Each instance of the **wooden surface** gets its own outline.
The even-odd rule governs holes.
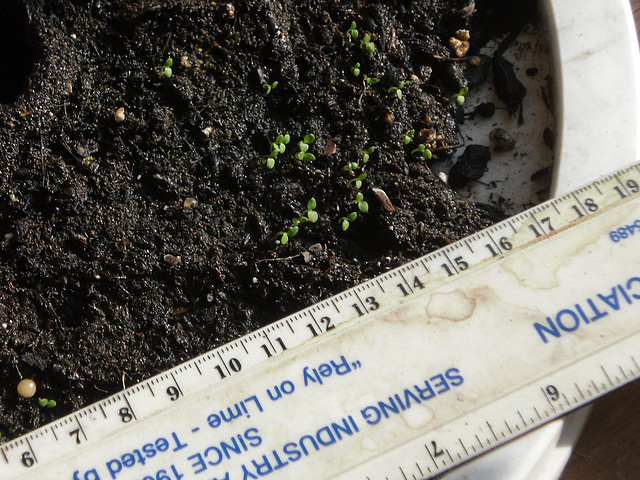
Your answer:
[[[562,475],[560,480],[633,480],[640,479],[640,380],[614,391],[595,403],[593,412]],[[640,0],[631,0],[637,30],[640,31]]]

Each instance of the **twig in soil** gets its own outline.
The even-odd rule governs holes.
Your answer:
[[[45,183],[45,167],[44,152],[43,137],[41,133],[40,138],[40,153],[42,172],[42,184],[44,187]]]
[[[174,32],[169,32],[167,39],[165,42],[165,43],[162,50],[162,54],[164,57],[165,52],[168,47],[168,45],[172,37],[172,33]]]
[[[305,254],[302,253],[298,254],[286,257],[280,257],[269,259],[270,258],[259,259],[256,261],[261,262],[268,262],[285,261],[295,259],[301,257],[305,256],[303,255]]]

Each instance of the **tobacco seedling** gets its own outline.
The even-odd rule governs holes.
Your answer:
[[[360,212],[365,213],[367,213],[369,208],[368,204],[364,199],[363,193],[359,192],[356,194],[356,198],[351,202],[355,204],[356,204]]]
[[[275,165],[275,160],[278,155],[284,153],[286,149],[286,145],[290,142],[290,137],[289,133],[284,135],[279,135],[274,142],[271,143],[271,151],[269,155],[265,158],[267,168],[273,169]]]
[[[358,215],[357,212],[352,212],[345,217],[341,217],[339,220],[342,230],[345,231],[349,228],[350,224],[351,223],[356,220]]]
[[[170,57],[168,57],[165,63],[161,69],[162,74],[169,78],[171,77],[173,72],[172,71],[173,59]]]
[[[354,75],[354,76],[358,77],[360,74],[360,67],[361,67],[360,63],[355,63],[351,70]]]
[[[357,26],[355,21],[352,21],[352,22],[348,30],[347,29],[347,34],[351,36],[352,39],[356,39],[358,37],[359,33],[357,29]]]
[[[269,95],[270,94],[272,90],[276,88],[278,84],[278,81],[274,81],[272,84],[266,83],[262,85],[263,89],[265,89],[265,95]]]
[[[363,38],[360,43],[360,47],[370,53],[373,53],[376,49],[375,44],[371,41],[371,37],[369,34],[365,34]]]
[[[316,200],[312,197],[307,203],[307,209],[303,211],[301,215],[298,219],[301,223],[305,223],[305,221],[310,221],[308,222],[315,223],[318,219],[318,214],[315,210],[317,206]]]
[[[380,80],[378,78],[372,77],[366,77],[365,75],[364,80],[368,85],[373,85],[377,84]]]
[[[432,152],[423,144],[419,144],[416,149],[412,150],[411,154],[412,153],[420,153],[425,159],[430,160],[432,157]]]
[[[395,93],[398,99],[401,100],[403,96],[402,91],[402,87],[403,89],[406,84],[412,83],[409,81],[402,81],[396,86],[390,87],[388,90],[389,93]]]
[[[468,93],[469,89],[468,87],[463,87],[458,93],[455,97],[455,101],[461,106],[465,103],[465,95]]]
[[[358,151],[358,155],[362,157],[362,163],[365,164],[369,161],[370,155],[375,151],[375,147],[373,146],[365,150],[360,150]]]
[[[310,144],[315,143],[315,135],[311,134],[307,134],[302,141],[299,142],[298,145],[299,150],[295,156],[298,160],[303,160],[309,162],[315,161],[316,157],[312,154],[308,152]]]
[[[346,171],[353,171],[358,169],[359,168],[359,164],[356,162],[350,162],[342,168]]]
[[[39,401],[39,405],[42,407],[52,408],[56,407],[57,403],[55,400],[43,398],[40,398]]]
[[[415,130],[413,129],[405,133],[400,135],[400,139],[403,141],[404,145],[408,145],[411,141],[413,137],[415,134]]]
[[[362,186],[362,181],[367,177],[367,173],[361,173],[359,176],[349,180],[349,184],[353,184],[356,190],[359,190]]]
[[[292,219],[293,225],[291,228],[286,231],[281,231],[276,234],[277,241],[284,245],[288,243],[290,238],[293,238],[299,231],[300,225],[308,222],[315,223],[318,219],[318,214],[315,210],[317,206],[316,200],[312,197],[307,203],[307,209],[305,209],[299,217]]]

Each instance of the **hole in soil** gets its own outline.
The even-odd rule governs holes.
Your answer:
[[[36,38],[29,21],[29,16],[23,0],[4,0],[0,13],[0,43],[3,47],[2,69],[0,75],[0,103],[4,104],[12,102],[25,88],[27,78],[32,71],[37,56],[36,43]]]

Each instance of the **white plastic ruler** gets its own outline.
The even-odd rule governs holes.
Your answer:
[[[0,446],[0,479],[135,480],[206,480],[291,479],[398,480],[431,478],[640,376],[640,167],[637,163],[575,191],[538,206],[192,360],[24,436]]]

